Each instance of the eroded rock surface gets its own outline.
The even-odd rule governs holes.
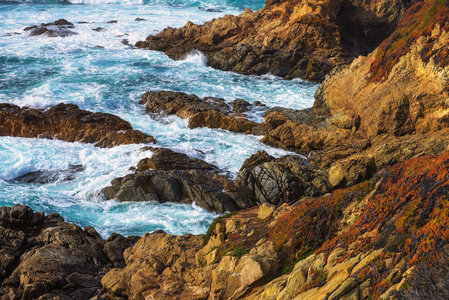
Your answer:
[[[312,166],[298,156],[287,156],[277,159],[272,158],[265,152],[259,152],[246,160],[235,181],[230,180],[227,176],[220,174],[218,168],[203,161],[168,149],[154,149],[153,157],[142,160],[137,166],[136,173],[114,179],[109,187],[103,188],[102,193],[108,199],[117,199],[121,201],[150,201],[186,203],[194,203],[210,211],[221,213],[228,211],[235,211],[265,203],[276,205],[295,202],[304,196],[314,196],[326,193],[332,189],[324,171]]]
[[[278,300],[295,299],[397,299],[418,298],[441,299],[448,293],[445,268],[449,265],[449,245],[446,208],[449,154],[447,152],[437,157],[424,156],[387,168],[373,179],[322,197],[314,198],[305,198],[292,205],[284,204],[276,208],[266,204],[219,218],[212,224],[206,236],[194,236],[188,235],[177,237],[162,233],[146,235],[133,247],[125,251],[126,268],[113,269],[102,279],[103,295],[113,298],[145,299],[274,299]],[[258,161],[269,160],[260,154]]]
[[[258,124],[249,120],[239,113],[245,110],[249,105],[249,103],[236,100],[233,102],[232,107],[226,103],[225,99],[209,97],[200,98],[193,94],[189,95],[181,92],[162,91],[154,92],[148,92],[143,95],[140,103],[145,105],[146,111],[150,113],[156,113],[175,114],[184,119],[189,118],[189,128],[195,128],[199,127],[220,128],[235,132],[250,132]]]
[[[127,248],[133,244],[122,236],[116,235],[115,240],[111,239],[105,242],[92,227],[81,228],[75,225],[66,223],[58,214],[52,214],[45,216],[42,212],[34,213],[29,207],[22,205],[16,205],[12,207],[0,207],[0,279],[1,285],[0,294],[2,299],[91,299],[97,292],[100,287],[101,276],[111,268],[124,266],[122,253]],[[111,257],[111,248],[115,248],[120,255],[115,258]]]
[[[349,1],[276,1],[267,1],[265,8],[253,13],[248,8],[239,16],[228,15],[197,26],[190,22],[178,29],[167,28],[155,36],[148,36],[146,41],[136,43],[136,47],[162,51],[174,59],[181,59],[194,50],[200,50],[206,55],[209,65],[215,68],[247,74],[269,74],[290,78],[298,77],[313,81],[322,81],[327,73],[337,65],[350,62],[353,58],[371,51],[393,31],[403,11],[411,3],[398,0],[364,2],[355,0]]]
[[[96,146],[105,148],[123,144],[144,143],[156,143],[156,140],[151,136],[133,129],[129,122],[125,121],[118,117],[107,113],[94,113],[79,109],[78,105],[70,104],[59,104],[48,109],[35,109],[24,107],[20,107],[12,104],[2,103],[0,106],[0,136],[12,136],[17,137],[59,139],[70,142],[76,142],[91,143]]]

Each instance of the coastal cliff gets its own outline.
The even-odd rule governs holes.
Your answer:
[[[273,108],[266,111],[263,124],[245,119],[244,112],[251,104],[240,99],[229,105],[222,99],[162,91],[144,93],[141,103],[150,114],[165,113],[189,119],[190,128],[207,127],[263,136],[264,143],[308,156],[291,155],[275,158],[261,151],[246,160],[233,181],[208,162],[164,148],[152,148],[153,156],[140,161],[132,174],[115,179],[101,191],[108,200],[194,203],[213,212],[233,211],[216,219],[205,235],[171,235],[159,230],[140,237],[112,234],[106,241],[91,227],[82,228],[65,222],[56,214],[35,213],[25,205],[0,209],[0,296],[5,299],[304,299],[449,299],[448,267],[449,263],[449,215],[448,198],[449,168],[448,83],[449,5],[445,0],[414,1],[374,1],[369,4],[352,1],[307,2],[303,1],[268,1],[264,9],[254,12],[247,10],[239,16],[226,16],[201,25],[188,24],[180,29],[167,29],[137,45],[143,48],[163,51],[173,58],[181,58],[194,49],[203,51],[212,67],[254,74],[270,72],[287,78],[299,77],[315,81],[325,80],[316,93],[314,108],[303,110]],[[111,115],[86,112],[72,105],[61,104],[46,111],[23,108],[5,104],[0,107],[0,118],[11,125],[0,127],[3,135],[34,137],[56,137],[64,140],[90,142],[102,147],[111,147],[117,144],[152,142],[152,137],[132,129],[129,123]],[[75,129],[71,135],[64,135],[67,123]],[[123,131],[131,136],[123,138]]]
[[[264,8],[256,12],[247,10],[237,17],[229,15],[198,25],[189,22],[183,27],[177,29],[169,28],[136,44],[138,48],[162,51],[172,58],[181,59],[194,50],[199,50],[205,54],[208,64],[214,68],[246,74],[263,74],[268,73],[287,78],[299,78],[319,82],[323,80],[325,75],[336,66],[348,63],[356,56],[369,53],[393,31],[404,10],[410,5],[410,1],[392,0],[371,1],[367,3],[363,1],[343,1],[339,0],[313,1],[274,1],[267,1]]]

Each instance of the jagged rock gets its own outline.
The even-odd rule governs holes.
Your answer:
[[[0,136],[13,136],[18,137],[58,139],[71,142],[77,141],[85,143],[92,143],[96,146],[101,147],[111,147],[122,144],[143,143],[156,143],[156,140],[151,136],[133,129],[129,122],[125,121],[118,117],[107,113],[94,113],[79,109],[78,105],[61,103],[46,110],[42,109],[33,109],[25,107],[21,108],[12,104],[4,103],[0,105]]]
[[[145,148],[145,150],[150,150],[153,152],[153,156],[150,158],[144,159],[139,162],[137,166],[137,171],[140,172],[144,171],[148,169],[165,170],[189,170],[193,169],[200,170],[217,170],[217,167],[206,162],[200,159],[188,157],[186,154],[181,153],[165,148]]]
[[[2,299],[89,299],[93,297],[100,287],[99,273],[102,269],[106,271],[111,268],[110,261],[103,250],[103,240],[93,228],[88,228],[84,231],[76,225],[66,223],[59,215],[53,214],[46,216],[41,212],[35,213],[29,207],[22,205],[16,205],[12,207],[0,207],[0,276],[1,288],[0,292]],[[123,257],[120,262],[123,264]]]
[[[42,35],[50,37],[66,37],[78,34],[70,29],[75,28],[74,24],[73,24],[64,19],[60,19],[52,23],[43,23],[40,25],[35,25],[24,28],[24,31],[29,31],[29,36],[35,36]]]
[[[151,201],[183,203],[194,203],[210,211],[222,213],[226,211],[233,211],[248,207],[250,205],[243,199],[237,201],[224,191],[224,185],[228,180],[225,176],[214,174],[214,172],[191,169],[187,170],[148,170],[141,173],[128,175],[122,178],[116,178],[111,182],[112,186],[104,188],[102,192],[107,199],[117,199],[121,201]]]
[[[243,165],[236,179],[236,186],[242,189],[242,193],[247,193],[250,200],[258,204],[267,203],[277,205],[284,203],[292,203],[304,196],[317,196],[328,192],[332,189],[325,172],[309,164],[303,159],[298,156],[294,156],[290,155],[275,159],[263,152],[259,152],[252,156]]]
[[[180,29],[167,28],[155,36],[148,36],[146,41],[136,43],[136,47],[162,51],[172,58],[181,59],[194,50],[200,50],[206,55],[209,65],[215,68],[247,74],[263,74],[267,73],[289,78],[297,77],[314,81],[321,81],[330,70],[337,65],[347,62],[361,54],[365,54],[372,50],[393,31],[402,12],[410,3],[403,1],[375,1],[368,4],[361,1],[342,1],[337,3],[330,1],[319,2],[315,1],[268,1],[264,9],[254,12],[247,9],[239,16],[228,15],[197,26],[190,22]]]
[[[226,115],[220,112],[211,111],[197,113],[189,119],[189,127],[192,128],[202,127],[215,128],[219,128],[235,132],[251,133],[254,127],[257,126],[257,123],[250,121],[245,118]]]
[[[151,296],[157,299],[200,299],[203,297],[195,297],[195,290],[188,286],[201,286],[202,280],[208,280],[204,274],[196,273],[195,253],[201,248],[202,236],[185,235],[177,237],[166,234],[157,233],[155,234],[146,234],[137,242],[135,246],[126,250],[124,254],[126,265],[125,269],[113,269],[102,278],[101,283],[110,296],[114,295],[134,299],[140,299]]]
[[[368,137],[386,133],[397,136],[434,132],[448,127],[447,116],[447,95],[449,69],[445,46],[449,40],[447,13],[447,6],[433,1],[420,1],[406,12],[395,32],[366,57],[360,57],[353,61],[351,65],[334,70],[327,78],[316,94],[317,100],[314,105],[316,109],[334,114],[341,111],[348,116],[357,116],[360,120],[359,134]],[[428,14],[428,10],[435,13]]]
[[[233,182],[223,175],[219,175],[218,168],[199,159],[191,158],[184,154],[178,153],[168,149],[160,148],[151,148],[154,153],[152,157],[141,160],[138,165],[136,174],[132,174],[112,180],[111,186],[107,187],[102,190],[103,195],[108,199],[117,199],[121,201],[151,201],[183,203],[194,203],[210,211],[222,213],[226,211],[234,211],[249,207],[255,204],[250,202],[245,197],[236,197],[226,189],[233,186]]]
[[[242,99],[237,99],[233,101],[229,104],[231,105],[234,112],[241,113],[245,112],[249,110],[248,108],[250,105],[250,103]]]
[[[363,156],[357,155],[345,160],[341,160],[332,165],[329,170],[329,181],[332,186],[336,188],[348,187],[370,178],[374,175],[376,171],[376,167],[374,158],[370,156]]]

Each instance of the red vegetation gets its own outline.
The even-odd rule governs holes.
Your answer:
[[[397,283],[400,278],[386,279],[393,266],[403,259],[406,263],[403,268],[406,269],[418,263],[427,263],[431,268],[432,262],[441,261],[442,251],[449,241],[449,152],[436,157],[424,156],[391,167],[384,171],[383,177],[377,189],[369,199],[363,213],[349,230],[343,234],[325,243],[318,252],[330,252],[338,245],[347,246],[352,243],[358,241],[360,245],[348,255],[357,255],[360,251],[367,252],[373,249],[385,248],[385,250],[377,259],[359,271],[358,278],[365,281],[369,277],[372,281],[372,293],[374,300],[388,289],[391,285]],[[386,263],[387,259],[391,259],[390,263]]]
[[[335,224],[341,215],[344,208],[353,201],[361,201],[373,188],[373,180],[371,180],[343,190],[336,190],[330,197],[326,197],[315,199],[309,199],[302,202],[298,205],[290,212],[280,217],[276,225],[270,233],[269,236],[278,249],[288,242],[292,251],[301,250],[302,253],[318,247],[327,239],[331,238],[335,233]]]
[[[410,52],[412,46],[421,36],[430,37],[433,29],[438,25],[445,30],[449,30],[449,1],[445,0],[425,0],[417,3],[408,9],[404,14],[396,30],[385,40],[381,44],[378,48],[376,56],[370,67],[370,71],[368,77],[368,81],[373,82],[381,82],[386,80],[395,64],[396,65],[400,58]],[[420,54],[424,62],[428,62],[431,56],[439,67],[445,67],[448,62],[448,52],[445,46],[438,49],[433,49],[434,43],[438,36],[427,40],[426,44]]]

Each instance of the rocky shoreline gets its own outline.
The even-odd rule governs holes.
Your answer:
[[[140,161],[132,174],[115,179],[101,191],[108,200],[194,203],[214,213],[233,212],[215,219],[206,235],[175,236],[159,231],[139,237],[113,234],[105,241],[92,227],[81,228],[67,223],[57,214],[45,215],[22,205],[0,208],[0,296],[5,299],[364,299],[448,299],[449,233],[448,192],[449,172],[449,130],[447,124],[449,79],[449,4],[436,0],[414,1],[374,1],[369,5],[355,1],[332,3],[273,0],[257,12],[246,11],[239,16],[226,16],[200,26],[190,23],[179,29],[169,28],[137,45],[142,48],[162,51],[178,59],[195,49],[203,51],[212,67],[248,74],[272,73],[287,78],[297,77],[324,82],[316,92],[314,107],[306,110],[274,108],[266,110],[262,124],[251,121],[244,114],[252,105],[241,98],[229,103],[222,99],[168,91],[151,91],[144,94],[141,103],[150,114],[173,114],[189,120],[189,128],[207,127],[263,136],[264,143],[301,154],[274,158],[263,152],[255,153],[245,161],[234,181],[222,174],[218,168],[206,162],[166,148],[151,148],[153,156]],[[156,143],[155,138],[132,129],[129,123],[113,115],[83,111],[73,104],[62,104],[43,110],[0,104],[0,135],[80,141],[103,147],[134,143]],[[359,25],[357,30],[347,31],[355,24]]]

